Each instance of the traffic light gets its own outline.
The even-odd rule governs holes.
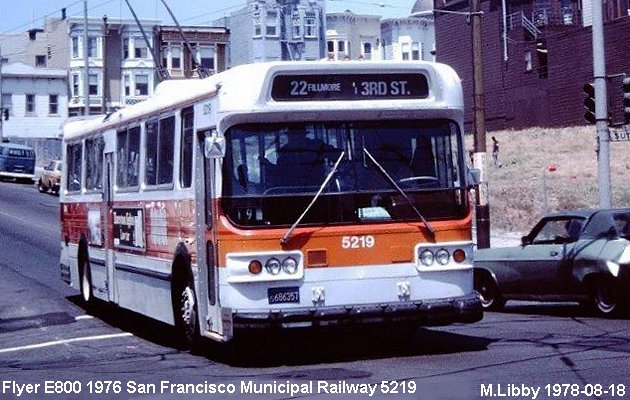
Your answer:
[[[4,120],[9,120],[9,109],[5,108],[2,111],[2,113]]]
[[[584,119],[590,124],[596,124],[595,103],[595,89],[593,83],[586,83],[583,87],[583,91],[586,96],[583,102],[586,111],[584,115]]]
[[[623,79],[623,100],[624,120],[624,124],[630,124],[630,76],[625,76]]]

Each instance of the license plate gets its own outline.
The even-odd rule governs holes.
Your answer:
[[[279,288],[268,288],[268,303],[271,304],[296,303],[300,303],[299,287],[283,287]]]

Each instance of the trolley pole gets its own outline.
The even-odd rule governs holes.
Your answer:
[[[476,213],[477,245],[478,248],[486,248],[490,247],[490,223],[487,174],[486,169],[486,160],[487,156],[486,141],[485,114],[485,103],[483,89],[483,73],[481,17],[480,4],[480,0],[470,0],[472,31],[473,71],[473,84],[474,100],[473,104],[474,118],[474,150],[473,159],[474,167],[480,171],[480,182],[476,192],[476,202],[475,209]]]
[[[592,42],[593,46],[593,63],[595,98],[595,108],[597,139],[598,181],[599,208],[611,208],[610,156],[610,135],[608,127],[607,118],[608,113],[607,106],[606,79],[603,20],[602,1],[596,0],[592,2],[593,10]]]

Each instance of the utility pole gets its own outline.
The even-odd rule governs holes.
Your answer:
[[[470,0],[472,31],[473,73],[473,82],[474,140],[474,150],[473,159],[474,167],[480,171],[480,182],[476,192],[476,202],[475,209],[476,213],[477,245],[478,248],[486,248],[490,247],[490,226],[488,192],[488,186],[486,168],[487,151],[486,146],[485,109],[485,103],[483,89],[483,80],[482,33],[480,4],[480,0]]]
[[[83,45],[84,59],[85,68],[84,69],[84,84],[83,88],[84,98],[84,115],[89,117],[90,113],[90,107],[89,84],[89,67],[88,42],[89,38],[88,33],[88,15],[87,0],[84,0],[84,41]]]
[[[102,48],[102,102],[101,113],[104,114],[108,113],[107,105],[109,90],[109,83],[107,71],[107,46],[108,28],[107,17],[105,14],[103,17],[103,25]]]
[[[599,204],[599,208],[611,208],[610,158],[610,136],[607,119],[608,112],[607,107],[606,78],[603,22],[602,0],[592,0],[593,12],[592,40],[593,48],[593,63],[595,94],[595,109],[597,140],[598,170],[598,182]]]

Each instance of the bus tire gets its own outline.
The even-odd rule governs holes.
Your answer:
[[[178,345],[182,348],[187,349],[194,349],[200,338],[200,332],[198,320],[198,306],[196,293],[194,285],[194,280],[190,268],[179,268],[180,272],[175,275],[173,285],[173,312]]]
[[[81,298],[83,302],[86,306],[91,306],[94,302],[92,285],[90,264],[86,257],[80,257],[81,262],[80,263],[79,273],[80,285]]]

